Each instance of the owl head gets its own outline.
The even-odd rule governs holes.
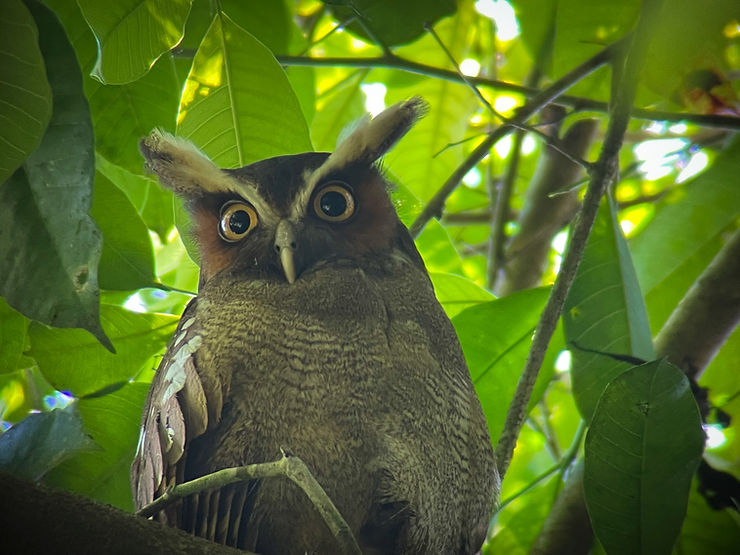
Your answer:
[[[388,185],[376,163],[427,109],[423,99],[416,97],[390,107],[372,119],[366,119],[330,153],[314,152],[274,157],[235,169],[221,169],[189,141],[155,129],[139,146],[148,169],[157,174],[162,184],[183,198],[194,222],[194,233],[201,253],[201,287],[213,276],[228,266],[259,277],[295,283],[303,272],[321,262],[335,258],[354,258],[390,250],[401,226],[388,196]]]

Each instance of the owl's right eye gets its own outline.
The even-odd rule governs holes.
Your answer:
[[[222,206],[220,215],[219,228],[219,233],[222,239],[227,242],[235,242],[239,241],[248,235],[256,226],[258,222],[258,217],[254,208],[250,205],[244,202],[238,201],[229,201]]]

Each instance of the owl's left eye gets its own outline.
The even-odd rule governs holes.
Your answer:
[[[258,217],[254,208],[249,204],[239,201],[229,201],[222,206],[220,216],[219,229],[219,233],[222,239],[228,242],[236,242],[247,236],[256,226],[258,222]]]
[[[313,205],[314,211],[319,218],[331,222],[343,222],[349,219],[355,213],[355,200],[352,192],[347,185],[339,181],[334,181],[322,187],[314,196]]]

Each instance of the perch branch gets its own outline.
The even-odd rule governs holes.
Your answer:
[[[180,499],[206,490],[220,488],[236,482],[265,478],[286,477],[302,489],[320,514],[339,543],[342,553],[362,553],[348,525],[322,487],[315,479],[306,465],[300,458],[283,454],[282,458],[277,461],[224,469],[178,485],[168,490],[161,496],[138,511],[137,516],[150,517]]]
[[[609,185],[615,179],[618,168],[618,158],[636,92],[638,77],[641,73],[654,23],[660,9],[661,0],[646,0],[635,32],[631,34],[620,82],[617,87],[613,87],[613,107],[605,139],[598,159],[591,174],[591,179],[574,225],[572,235],[565,253],[563,263],[534,334],[530,351],[512,403],[508,410],[505,425],[496,448],[500,476],[504,477],[510,463],[519,433],[526,416],[527,405],[546,351],[581,260],[587,239],[595,219],[601,198]]]

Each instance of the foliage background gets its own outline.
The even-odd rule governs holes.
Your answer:
[[[613,79],[609,67],[588,62],[631,31],[643,8],[639,1],[569,0],[382,2],[123,0],[110,5],[88,0],[5,1],[0,26],[0,117],[0,379],[0,467],[131,510],[127,471],[135,449],[141,410],[154,369],[188,299],[197,289],[197,256],[187,236],[187,219],[177,201],[144,173],[136,143],[155,126],[189,138],[223,167],[236,167],[277,154],[332,149],[343,132],[368,111],[419,94],[431,104],[429,113],[385,158],[383,165],[398,187],[392,192],[400,216],[413,230],[441,302],[455,324],[496,444],[540,315],[562,259],[568,229],[586,180],[584,171],[557,153],[563,151],[578,161],[595,159],[603,143]],[[696,407],[683,374],[667,363],[615,359],[602,352],[656,360],[652,341],[691,286],[738,230],[740,203],[737,81],[740,68],[740,8],[731,0],[665,2],[639,82],[635,111],[619,156],[620,178],[603,203],[563,316],[545,359],[486,547],[489,552],[528,553],[585,446],[585,485],[592,526],[609,552],[732,553],[740,540],[737,512],[711,509],[691,479],[704,443]],[[727,339],[706,368],[680,368],[708,389],[710,439],[704,458],[715,468],[740,476],[740,441],[735,430],[740,410],[740,334],[730,326]],[[569,90],[517,131],[512,126],[483,159],[473,159],[476,147],[539,90],[583,66],[592,70],[572,79]],[[447,180],[467,162],[473,167],[445,200],[440,219],[417,220]],[[452,60],[479,84],[480,99]],[[515,266],[524,259],[529,278]]]

